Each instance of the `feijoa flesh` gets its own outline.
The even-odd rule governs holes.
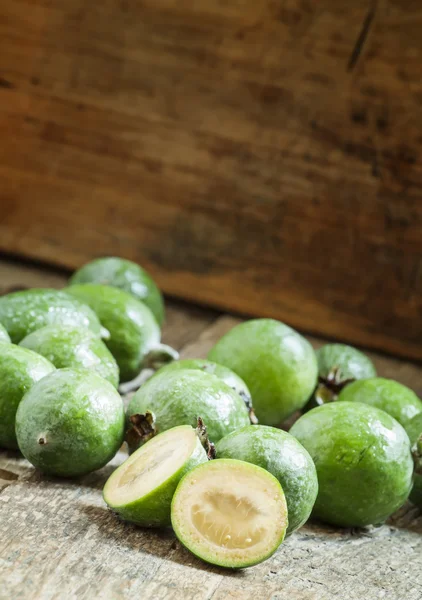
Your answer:
[[[74,273],[70,281],[70,285],[89,283],[93,283],[112,286],[128,292],[148,306],[154,315],[159,325],[161,325],[164,319],[164,304],[161,292],[149,274],[137,264],[131,261],[117,257],[102,257],[94,260],[86,264]]]
[[[161,368],[157,373],[162,373],[163,371],[176,370],[199,370],[216,376],[232,388],[241,396],[250,412],[251,420],[253,419],[253,410],[251,394],[245,382],[235,373],[230,369],[224,366],[209,360],[203,359],[185,359],[181,360],[176,360]]]
[[[385,411],[393,417],[405,428],[413,417],[422,412],[422,402],[411,389],[393,380],[378,377],[357,381],[352,383],[342,390],[337,401],[358,402],[370,405]]]
[[[412,453],[414,461],[414,484],[409,499],[422,510],[422,412],[416,415],[407,423],[406,430],[410,440],[412,449]]]
[[[0,323],[0,342],[11,342],[9,334],[8,335],[7,331],[4,326]]]
[[[277,549],[284,539],[288,525],[287,507],[285,496],[278,480],[266,470],[246,462],[229,459],[208,461],[188,472],[180,482],[174,495],[171,508],[172,526],[180,542],[200,559],[215,565],[232,568],[240,568],[252,566],[270,557]]]
[[[0,446],[5,448],[18,449],[15,431],[15,419],[18,406],[26,392],[38,381],[55,370],[54,366],[43,357],[31,351],[7,342],[0,342]]]
[[[144,304],[125,291],[114,287],[98,284],[78,284],[66,289],[67,293],[86,303],[94,310],[102,324],[110,333],[110,338],[104,341],[113,355],[119,367],[121,381],[126,382],[136,377],[144,367],[156,368],[157,355],[159,364],[161,367],[161,357],[160,353],[168,348],[160,345],[160,329],[150,309]],[[174,356],[169,355],[166,359],[171,360]]]
[[[303,525],[309,518],[317,496],[318,488],[318,482],[315,466],[309,454],[301,444],[290,434],[282,430],[267,426],[257,425],[250,425],[235,431],[221,439],[216,445],[216,453],[217,459],[224,458],[236,459],[248,462],[264,468],[277,478],[283,489],[287,501],[289,525],[287,531],[287,536]]]
[[[85,368],[93,371],[117,387],[119,383],[119,371],[117,363],[105,344],[100,338],[87,328],[68,325],[54,324],[37,330],[31,333],[20,342],[20,346],[30,349],[45,357],[57,368]]]
[[[84,369],[59,369],[48,375],[32,386],[21,401],[16,416],[16,433],[19,447],[24,455],[35,467],[48,474],[66,477],[83,475],[102,467],[115,455],[123,440],[124,432],[124,410],[122,400],[116,389],[107,381],[95,373]]]
[[[243,400],[232,388],[213,375],[196,370],[175,370],[156,374],[139,389],[130,401],[127,411],[128,434],[126,438],[131,450],[135,449],[150,437],[179,425],[190,425],[195,428],[198,417],[204,421],[211,442],[216,442],[229,433],[250,423],[248,411]]]
[[[168,430],[150,440],[130,456],[110,477],[105,485],[103,494],[105,502],[123,519],[130,521],[142,526],[167,526],[171,524],[170,513],[171,502],[178,483],[183,476],[194,467],[208,460],[206,452],[195,429],[188,425],[183,425]]]
[[[69,295],[65,292],[53,289],[31,289],[14,292],[0,297],[0,321],[6,329],[13,343],[17,344],[31,332],[51,324],[57,324],[87,327],[99,336],[105,334],[97,317],[91,308],[76,298]]]
[[[315,388],[317,381],[317,363],[314,351],[308,341],[287,325],[271,319],[255,319],[239,324],[221,338],[208,354],[208,358],[231,369],[245,381],[252,395],[254,409],[259,422],[266,425],[278,425],[293,413],[305,405]]]
[[[409,438],[401,425],[384,411],[358,402],[332,402],[313,409],[301,417],[293,426],[290,431],[308,451],[315,463],[319,485],[319,490],[313,513],[318,519],[336,525],[350,527],[361,527],[382,522],[386,519],[406,501],[412,486],[413,463],[410,448]]]

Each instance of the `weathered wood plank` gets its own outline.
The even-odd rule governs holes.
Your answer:
[[[422,360],[421,298],[422,148],[421,10],[419,3],[400,0],[369,1],[243,0],[228,2],[153,0],[132,3],[120,0],[31,1],[17,0],[2,3],[0,22],[0,135],[8,142],[0,148],[0,248],[73,268],[96,255],[115,253],[140,261],[156,276],[161,288],[173,295],[241,313],[274,316],[302,329]]]

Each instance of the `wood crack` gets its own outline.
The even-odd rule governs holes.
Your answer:
[[[372,26],[377,9],[378,5],[378,0],[374,0],[367,13],[349,59],[347,70],[350,71],[354,69],[362,53],[365,44]]]

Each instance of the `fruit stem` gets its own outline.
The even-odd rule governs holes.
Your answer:
[[[152,376],[156,370],[175,360],[178,360],[179,354],[175,349],[165,344],[158,344],[152,348],[144,358],[141,370],[135,378],[127,382],[120,384],[118,389],[121,394],[126,394],[132,391],[136,390]]]
[[[146,356],[145,355],[143,366],[150,369],[157,370],[161,367],[169,363],[179,359],[179,353],[173,348],[165,344],[160,343],[152,348]]]
[[[202,418],[198,416],[197,421],[197,425],[196,432],[202,445],[206,451],[208,459],[211,460],[216,458],[216,454],[215,445],[209,440],[206,427]]]
[[[138,389],[156,372],[152,369],[142,369],[136,377],[128,382],[122,383],[119,385],[118,390],[120,394],[124,395],[130,392]]]

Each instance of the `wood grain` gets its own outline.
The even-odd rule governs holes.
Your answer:
[[[241,313],[274,316],[302,329],[422,360],[422,200],[422,78],[421,4],[402,0],[312,1],[306,0],[238,0],[231,2],[152,0],[130,3],[125,0],[52,2],[16,0],[0,8],[0,135],[5,142],[0,147],[0,249],[73,268],[94,256],[114,253],[135,259],[150,269],[164,290],[173,295]]]
[[[102,486],[112,470],[126,458],[123,450],[103,469],[74,481],[43,477],[16,453],[0,451],[0,568],[2,575],[0,599],[43,600],[128,600],[136,597],[145,600],[312,600],[363,600],[420,600],[422,588],[420,561],[422,550],[422,517],[414,507],[406,505],[384,526],[357,532],[310,523],[289,538],[271,559],[251,569],[239,572],[231,572],[209,566],[196,559],[178,543],[171,532],[142,529],[119,521],[106,507],[101,496]],[[229,315],[218,316],[208,311],[170,303],[164,339],[178,348],[185,357],[205,356],[210,346],[239,321]],[[62,285],[67,278],[62,274],[0,260],[0,280],[2,285]],[[420,368],[407,362],[388,358],[372,353],[381,375],[394,377],[422,392],[422,376]],[[192,337],[186,334],[193,313]],[[323,340],[311,338],[314,347]]]

